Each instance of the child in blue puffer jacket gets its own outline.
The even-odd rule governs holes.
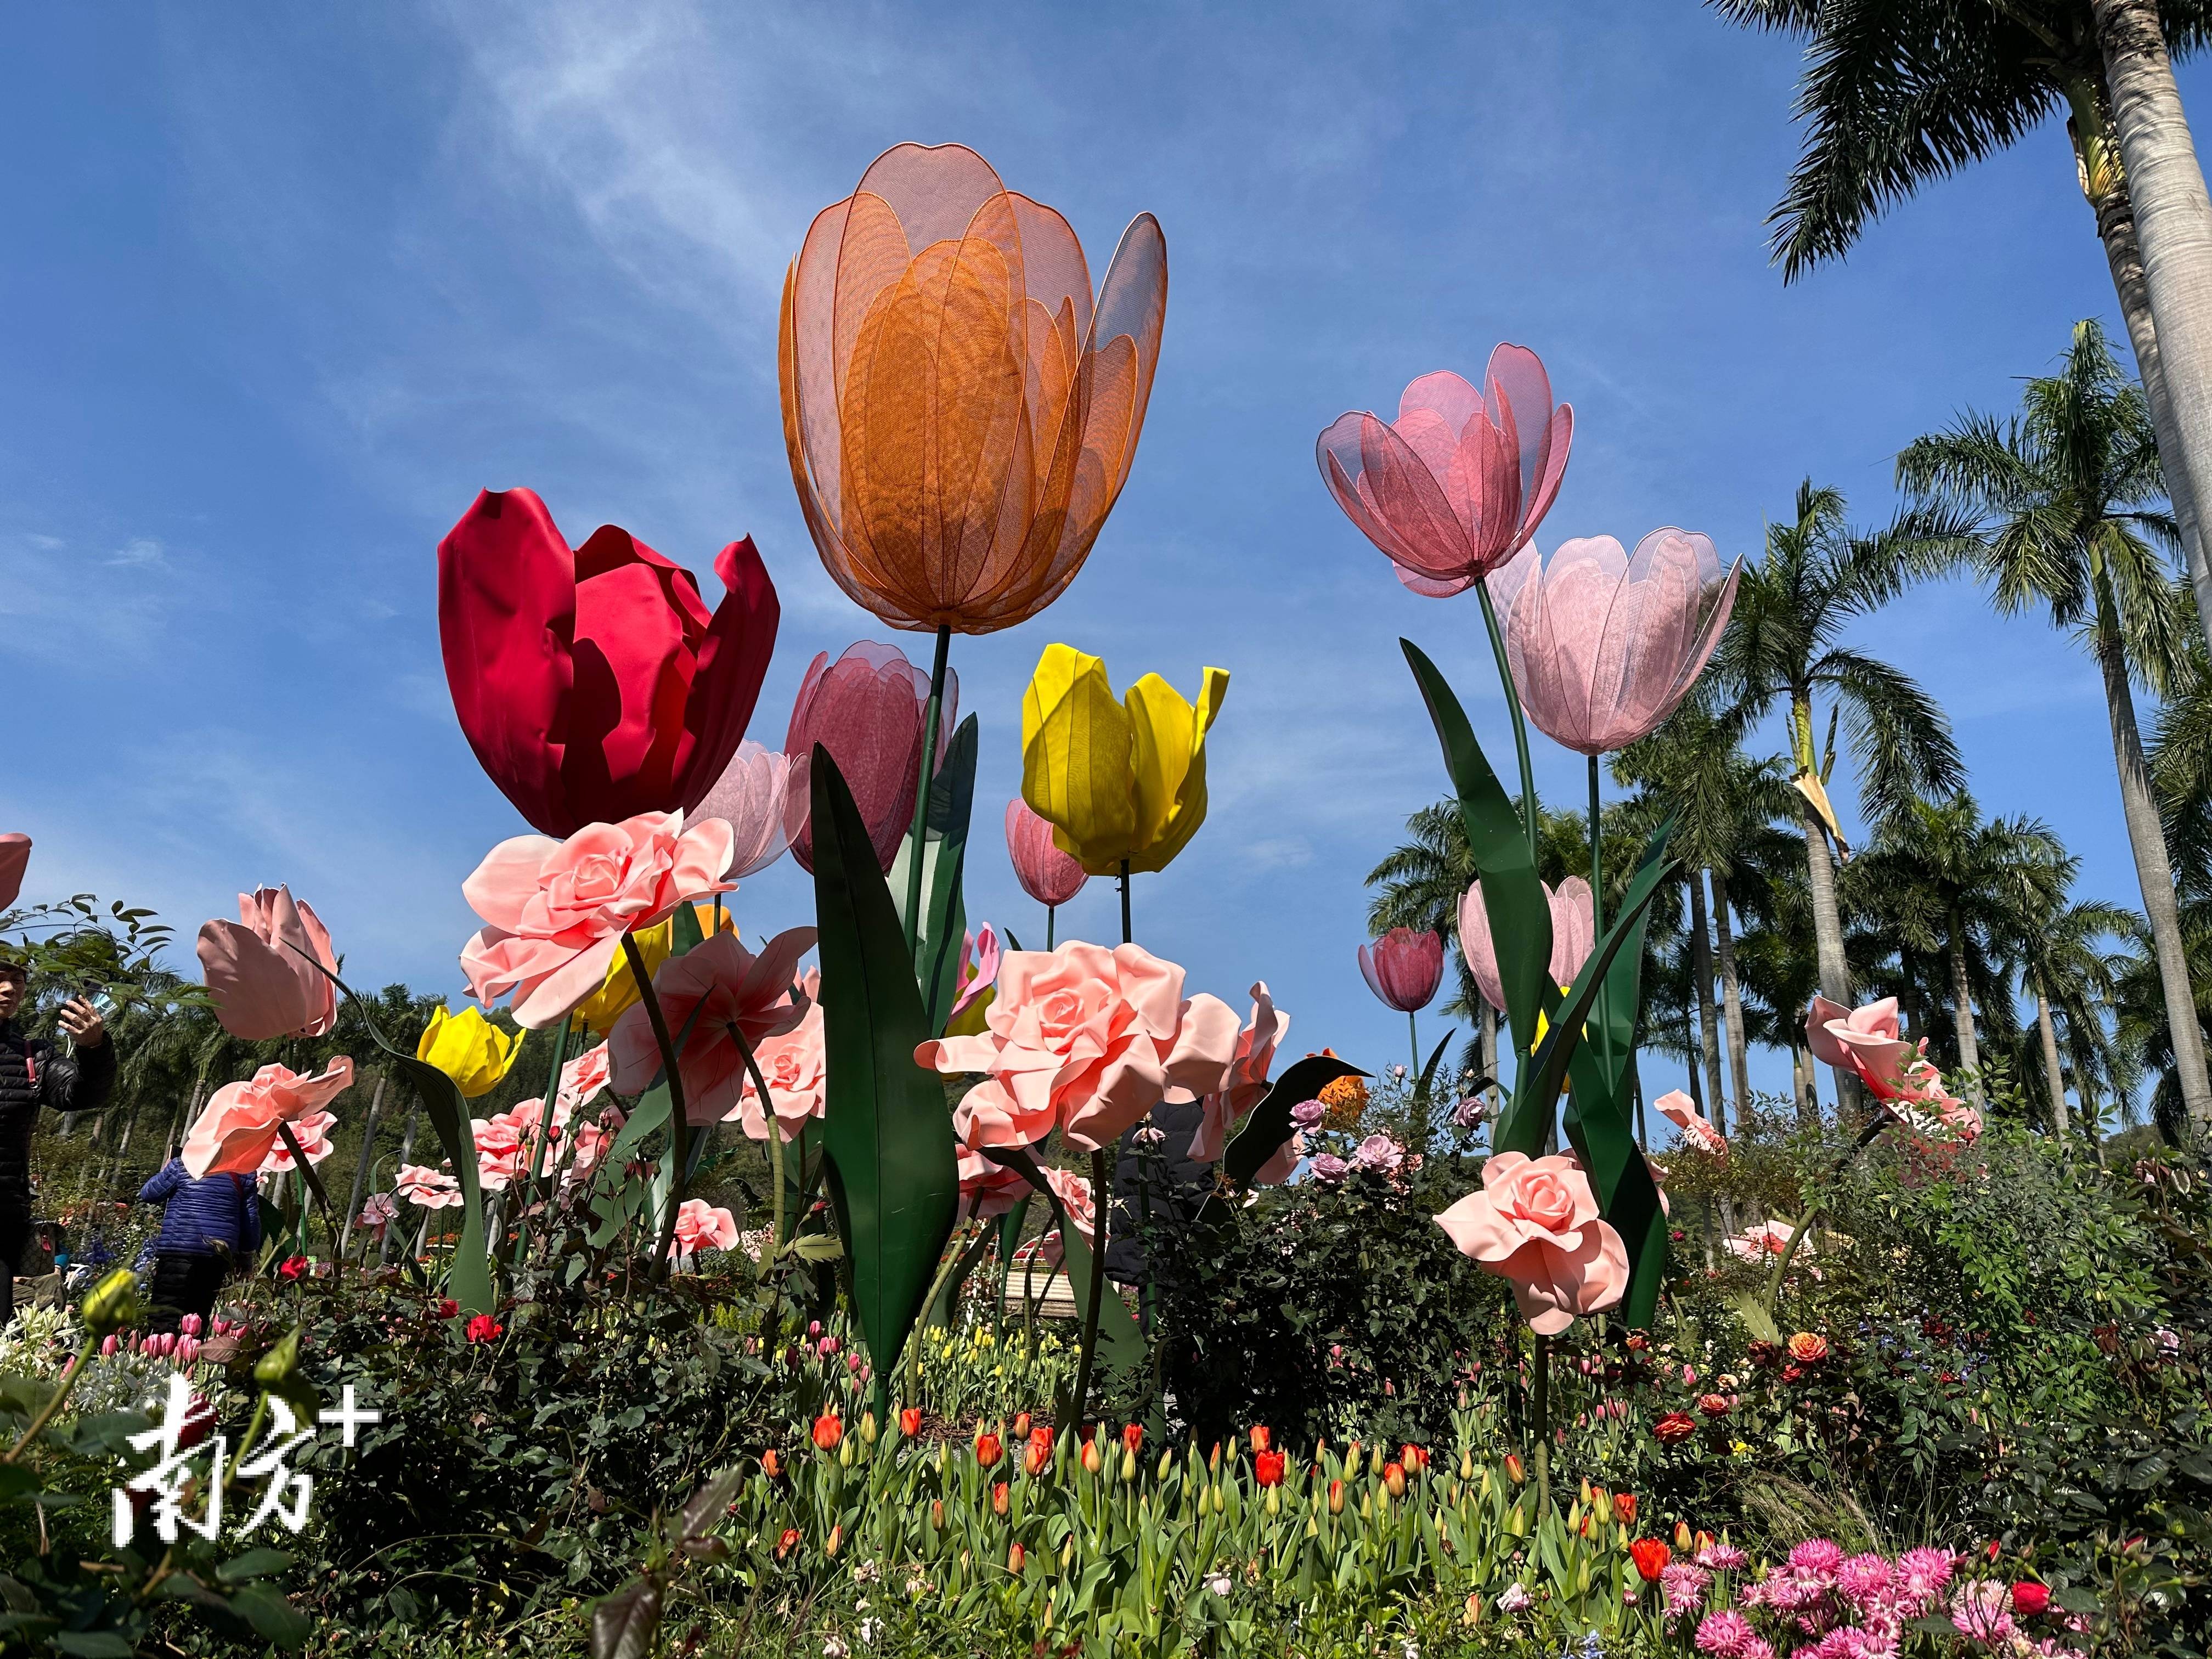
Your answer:
[[[236,1261],[249,1258],[260,1246],[262,1236],[258,1200],[252,1180],[239,1174],[191,1177],[181,1158],[172,1158],[141,1190],[138,1201],[166,1203],[162,1227],[154,1243],[155,1267],[150,1297],[154,1330],[175,1332],[185,1313],[198,1313],[204,1322],[210,1318],[215,1296]]]

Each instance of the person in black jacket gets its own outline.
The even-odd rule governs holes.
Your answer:
[[[204,1322],[211,1315],[215,1296],[235,1264],[252,1257],[262,1237],[258,1193],[252,1177],[239,1174],[218,1174],[194,1179],[180,1158],[173,1158],[140,1190],[139,1202],[165,1204],[162,1228],[154,1243],[155,1271],[149,1293],[152,1330],[176,1331],[185,1314],[198,1314]]]
[[[31,1237],[30,1146],[36,1114],[42,1106],[65,1113],[95,1110],[105,1103],[115,1078],[115,1060],[100,1013],[83,998],[71,998],[58,1012],[58,1024],[74,1042],[75,1055],[64,1057],[50,1040],[26,1037],[14,1024],[27,986],[27,970],[21,963],[0,957],[0,1328],[14,1320],[14,1280]]]

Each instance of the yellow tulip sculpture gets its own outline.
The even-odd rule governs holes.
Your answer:
[[[580,1020],[596,1037],[605,1038],[620,1016],[641,1000],[641,994],[631,972],[626,951],[617,951],[611,962],[603,986],[572,1012],[571,1020]],[[655,976],[672,951],[673,918],[635,933],[634,938],[649,976]]]
[[[434,1012],[417,1044],[416,1057],[448,1075],[464,1097],[473,1099],[487,1094],[502,1080],[514,1063],[520,1048],[520,1037],[501,1030],[472,1005],[456,1016],[442,1003]]]
[[[1230,675],[1221,668],[1206,667],[1195,708],[1157,674],[1146,674],[1117,701],[1101,659],[1056,642],[1047,647],[1024,697],[1023,796],[1031,809],[1054,826],[1054,842],[1094,875],[1161,871],[1186,847],[1206,814],[1205,739],[1224,698]]]

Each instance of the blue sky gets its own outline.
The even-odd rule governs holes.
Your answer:
[[[1155,212],[1170,244],[1170,297],[1158,379],[1131,482],[1081,578],[1042,618],[955,649],[964,706],[984,715],[981,818],[993,822],[1018,781],[1019,687],[1053,639],[1103,654],[1119,684],[1156,669],[1189,694],[1205,663],[1234,675],[1211,745],[1212,818],[1182,860],[1136,890],[1139,938],[1238,1006],[1258,977],[1293,1014],[1292,1044],[1389,1064],[1404,1032],[1358,977],[1367,869],[1445,780],[1395,641],[1410,635],[1445,666],[1502,757],[1504,718],[1474,603],[1412,597],[1328,500],[1312,462],[1315,434],[1346,407],[1391,410],[1406,380],[1440,367],[1474,375],[1500,338],[1534,346],[1577,414],[1573,461],[1539,542],[1681,524],[1750,553],[1807,474],[1845,489],[1862,522],[1887,516],[1894,451],[1965,407],[2006,408],[2089,314],[2118,331],[2111,288],[2060,123],[1893,213],[1847,262],[1786,289],[1766,258],[1764,220],[1794,155],[1792,43],[1735,32],[1686,0],[1570,6],[720,7],[650,3],[29,10],[1,68],[0,315],[0,677],[10,736],[0,817],[38,841],[27,898],[86,889],[155,906],[185,934],[257,882],[288,881],[328,920],[356,976],[459,993],[455,953],[473,924],[458,885],[489,845],[523,827],[475,765],[453,720],[437,654],[434,547],[480,487],[537,489],[574,542],[611,520],[704,574],[722,543],[752,533],[783,595],[786,626],[752,734],[776,745],[807,660],[886,630],[842,598],[820,568],[793,501],[776,408],[775,300],[810,217],[894,142],[962,140],[1077,226],[1097,272],[1131,216]],[[2137,902],[2093,665],[2046,625],[1996,621],[1972,588],[1923,589],[1860,631],[1940,698],[1988,811],[2039,813],[2084,857],[2086,892]],[[970,913],[1042,933],[988,828],[971,871]],[[802,921],[809,894],[789,862],[750,881],[736,906],[750,931]],[[1098,881],[1068,908],[1060,935],[1111,936],[1111,884]],[[1579,760],[1552,750],[1539,763],[1551,799],[1578,799]],[[1754,1083],[1783,1087],[1787,1060],[1760,1055]]]

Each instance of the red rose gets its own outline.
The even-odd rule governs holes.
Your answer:
[[[453,1298],[441,1299],[438,1308],[438,1317],[449,1319],[457,1316],[459,1311],[459,1304]]]
[[[1716,1418],[1728,1414],[1731,1403],[1729,1397],[1715,1393],[1709,1393],[1700,1396],[1697,1402],[1698,1409],[1708,1416]]]
[[[2024,1617],[2033,1617],[2042,1614],[2049,1607],[2050,1593],[2047,1586],[2039,1582],[2024,1581],[2013,1584],[2010,1594],[2012,1607],[2014,1613]]]
[[[472,1344],[495,1341],[503,1334],[503,1328],[489,1314],[474,1316],[469,1322],[465,1332],[467,1341]]]
[[[1785,1382],[1794,1383],[1801,1381],[1806,1373],[1804,1368],[1794,1361],[1784,1366],[1780,1375]]]
[[[300,1255],[294,1255],[279,1264],[278,1272],[285,1280],[296,1280],[307,1271],[308,1265],[307,1258]]]
[[[1284,1477],[1286,1460],[1285,1454],[1279,1451],[1267,1450],[1259,1452],[1255,1457],[1255,1478],[1259,1486],[1264,1488],[1279,1486]]]
[[[1647,1583],[1657,1582],[1672,1559],[1672,1552],[1668,1543],[1657,1539],[1638,1538],[1630,1544],[1629,1550],[1639,1576]]]
[[[1653,1426],[1654,1436],[1663,1444],[1671,1445],[1678,1444],[1692,1437],[1696,1430],[1695,1419],[1686,1413],[1670,1412],[1659,1419]]]

